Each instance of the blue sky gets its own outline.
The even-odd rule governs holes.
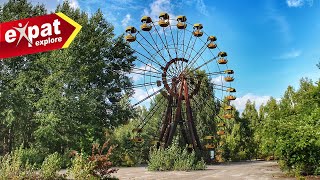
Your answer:
[[[115,26],[115,33],[119,35],[124,32],[124,28],[129,24],[139,28],[141,16],[146,15],[156,18],[160,12],[168,12],[171,16],[182,15],[186,15],[189,23],[203,23],[205,33],[217,36],[220,48],[228,53],[229,67],[235,71],[235,81],[232,85],[237,89],[237,99],[235,104],[239,110],[243,109],[245,102],[249,99],[256,102],[258,106],[262,103],[266,102],[270,96],[280,99],[289,84],[297,88],[299,84],[299,79],[303,77],[309,77],[315,81],[319,79],[320,70],[315,66],[320,60],[320,0],[284,0],[226,0],[222,1],[214,0],[148,0],[144,1],[140,0],[73,0],[69,2],[73,5],[71,6],[78,7],[92,15],[99,7],[105,15],[106,19]],[[53,9],[62,0],[41,0],[43,1],[32,0],[33,3],[40,2],[45,4],[48,9]],[[139,99],[145,94],[143,89],[139,89],[134,98]],[[0,0],[1,3],[6,1]]]

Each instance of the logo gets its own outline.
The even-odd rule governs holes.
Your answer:
[[[0,24],[0,58],[5,58],[48,51],[63,48],[67,48],[81,29],[80,25],[62,13],[54,14],[25,19]]]

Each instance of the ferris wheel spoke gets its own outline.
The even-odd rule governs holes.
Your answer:
[[[166,49],[167,47],[168,54],[171,60],[172,59],[173,59],[170,52],[168,48],[169,46],[166,36],[165,29],[163,26],[164,40],[165,38],[165,44],[164,45]]]
[[[205,101],[205,106],[207,106],[213,110],[214,111],[213,116],[217,117],[221,120],[223,121],[223,120],[218,114],[216,108],[212,107],[211,105],[207,103],[207,100],[204,100],[201,98],[204,103]],[[195,107],[200,111],[201,111],[200,107],[201,107],[197,100],[195,99],[193,99],[193,102],[197,105]]]
[[[230,87],[219,84],[215,84],[213,83],[214,86],[217,86],[224,88],[228,88]],[[214,87],[214,88],[215,88],[216,87]]]
[[[227,92],[227,90],[222,88],[216,88],[216,87],[213,89],[223,91]]]
[[[141,35],[142,38],[149,44],[151,48],[155,50],[155,52],[165,61],[163,62],[167,62],[165,58],[163,57],[162,52],[161,54],[157,44],[155,42],[152,36],[151,35],[152,38],[152,39],[156,45],[157,49],[155,48],[154,47],[142,34],[142,32],[141,34],[138,30],[138,34]],[[151,34],[150,31],[148,32]]]
[[[155,71],[143,69],[133,67],[133,68],[131,69],[136,70],[139,72],[144,71],[152,73],[158,74],[162,75],[160,74],[163,74]]]
[[[186,30],[184,28],[183,33],[183,40],[182,44],[183,50],[182,55],[184,59],[185,53],[185,34]],[[182,63],[182,69],[184,69],[184,63]],[[192,39],[192,34],[191,37]]]
[[[197,102],[196,99],[200,99],[201,101],[205,103],[205,105],[209,107],[214,111],[214,115],[219,117],[222,121],[222,118],[217,115],[219,114],[215,111],[218,111],[208,103],[208,98],[213,98],[213,102],[215,98],[221,102],[223,102],[220,99],[214,96],[207,96],[205,99],[200,95],[196,96],[194,97],[196,98],[191,99],[197,104],[196,108],[201,107],[200,105],[201,104]],[[190,86],[192,90],[196,89],[194,88],[196,87],[192,85]]]
[[[177,29],[176,34],[176,45],[178,51],[179,48],[179,32]],[[179,73],[181,73],[182,69],[181,68],[181,64],[182,64],[184,63],[180,63],[178,60],[178,65]],[[178,53],[177,56],[178,58]]]
[[[135,59],[147,66],[153,69],[159,73],[162,74],[162,72],[149,64],[142,60],[138,57]],[[136,50],[133,51],[144,57],[147,59],[148,59],[153,62],[152,60],[141,53]],[[131,47],[129,48],[133,50]]]
[[[165,29],[163,26],[163,31],[166,44],[165,43],[165,47],[169,48],[167,47],[169,47],[168,39],[167,41],[167,36],[165,30]],[[169,50],[168,51],[170,59],[170,60],[173,59]],[[178,71],[176,64],[174,64],[175,69]],[[173,39],[172,39],[173,41],[175,40]],[[174,49],[176,50],[175,47]],[[171,26],[170,27],[171,29]]]
[[[189,66],[192,67],[196,61],[200,58],[205,51],[207,47],[207,42],[205,43],[204,44],[199,51],[201,52],[199,53],[198,53],[191,59],[187,65],[188,68]]]
[[[154,59],[153,61],[150,57],[149,59],[148,57],[137,51],[135,51],[139,53],[137,54],[139,54],[143,56],[151,61],[161,67],[163,67],[163,65],[159,62],[155,59],[157,58],[152,58]],[[137,39],[138,44],[152,57],[153,57],[151,53],[143,46],[142,45]]]
[[[153,96],[157,94],[164,89],[164,87],[158,90],[146,97],[134,104],[133,107],[134,107],[140,104]]]
[[[171,26],[169,26],[171,34],[174,47],[176,55],[176,59],[178,57],[177,48],[175,43],[173,34]]]
[[[191,72],[193,72],[208,64],[218,58],[218,56],[215,57],[207,61],[201,65],[192,70]]]
[[[149,76],[150,77],[160,78],[162,77],[158,76],[150,74],[146,74],[141,72],[137,72],[131,71],[130,73],[141,75]]]
[[[189,60],[191,56],[192,52],[192,51],[194,48],[196,42],[198,38],[195,38],[195,39],[191,47],[190,48],[191,50],[187,59]]]
[[[166,42],[165,44],[157,28],[156,29],[156,25],[152,22],[153,26],[155,29],[157,34],[160,38],[161,41],[167,52],[170,59],[171,61],[172,58],[170,52],[168,48],[169,48],[166,37],[165,35],[165,40]],[[165,34],[165,31],[163,27],[163,33]],[[167,62],[166,60],[165,62]]]
[[[166,99],[167,98],[165,98],[162,96],[161,95],[159,102],[149,110],[145,117],[143,118],[142,123],[143,123],[141,127],[141,125],[137,126],[140,127],[142,130],[144,127],[150,119],[153,119],[148,117],[152,117],[157,111],[161,106],[160,105],[164,103]]]
[[[178,47],[175,42],[175,37],[174,39],[173,32],[171,26],[169,26],[171,34],[172,39],[172,43],[173,43],[176,56],[177,59],[178,57]],[[177,74],[180,74],[181,70],[180,72],[180,63],[178,60],[176,64],[175,64],[176,66]],[[177,38],[176,40],[178,45],[178,30],[177,32]]]
[[[157,85],[157,81],[153,82],[145,82],[140,84],[136,84],[130,87],[127,88],[129,88],[133,87],[131,88],[137,88],[146,86]],[[170,80],[169,82],[171,82]]]
[[[150,68],[155,70],[156,71],[160,74],[162,74],[160,70],[157,69],[151,65],[147,63],[146,63],[139,58],[135,59],[147,66],[150,67]],[[151,70],[151,72],[152,72],[152,71]],[[154,71],[154,73],[155,73],[155,72]]]
[[[225,71],[219,71],[218,72],[214,72],[204,73],[208,76],[217,75],[225,74]]]
[[[160,38],[161,41],[168,53],[169,56],[170,54],[170,53],[167,46],[166,45],[163,40],[155,24],[153,23],[155,22],[152,22],[153,26],[155,29],[157,34]],[[172,59],[171,56],[170,58]]]
[[[186,50],[184,51],[183,58],[186,58],[186,55],[188,51],[191,40],[192,40],[193,34],[191,33],[188,43]],[[184,31],[185,31],[185,30],[184,29]]]
[[[159,47],[157,42],[155,40],[149,30],[149,35],[150,35],[152,39],[154,44],[155,44],[158,50],[157,53],[160,53],[161,51]],[[161,52],[161,55],[164,61],[167,62],[168,62],[163,56]]]

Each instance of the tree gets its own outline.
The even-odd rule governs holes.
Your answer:
[[[254,141],[254,135],[256,131],[259,124],[259,120],[258,113],[255,107],[255,103],[253,103],[249,99],[246,104],[245,108],[242,114],[241,121],[242,139],[241,137],[242,143],[241,141],[243,151],[246,152],[246,157],[247,159],[251,159],[251,158],[258,153],[256,152],[257,146],[257,142]]]
[[[42,68],[32,62],[39,60],[41,55],[37,54],[35,55],[31,55],[0,60],[0,131],[1,143],[0,154],[9,152],[23,143],[26,146],[33,141],[32,133],[36,127],[36,124],[33,119],[34,118],[35,110],[33,103],[39,99],[39,92],[38,92],[40,83],[37,82],[41,76]],[[43,5],[39,5],[33,6],[25,0],[17,1],[10,0],[0,8],[0,22],[9,21],[34,16],[46,14],[46,10]],[[33,73],[32,77],[29,76]]]
[[[68,49],[6,59],[0,62],[0,96],[1,136],[5,153],[22,143],[36,145],[54,152],[62,152],[68,149],[82,149],[89,152],[93,141],[104,142],[104,130],[112,129],[128,121],[133,116],[134,111],[129,104],[128,96],[132,94],[130,79],[125,74],[130,71],[135,59],[133,52],[124,41],[123,36],[115,37],[112,25],[105,20],[102,13],[98,11],[90,17],[84,12],[70,7],[68,1],[57,7],[56,12],[62,12],[82,25],[82,29]],[[6,21],[29,17],[47,13],[43,5],[33,6],[25,0],[18,1],[11,0],[4,4],[0,17],[1,21]]]

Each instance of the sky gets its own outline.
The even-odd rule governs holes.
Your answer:
[[[177,15],[185,15],[190,23],[203,23],[205,33],[217,36],[220,48],[228,53],[228,67],[235,71],[235,82],[231,85],[237,89],[237,99],[234,103],[238,110],[242,111],[248,99],[255,102],[257,107],[266,102],[271,96],[277,99],[280,99],[288,86],[292,85],[296,90],[299,86],[299,81],[303,76],[318,81],[320,72],[316,65],[320,60],[320,0],[241,0],[225,0],[223,1],[213,0],[112,0],[70,0],[71,7],[79,8],[87,13],[92,14],[100,8],[104,14],[107,21],[114,25],[116,35],[121,35],[124,31],[126,26],[131,25],[138,27],[140,26],[140,18],[144,15],[152,16],[152,19],[157,19],[160,12],[165,12],[169,13],[171,18]],[[34,4],[39,2],[45,4],[49,11],[55,9],[56,5],[62,2],[62,0],[30,0]],[[133,98],[133,102],[142,99],[150,89],[141,89],[136,89],[136,93]],[[7,1],[0,0],[0,4]],[[136,75],[133,79],[139,79]]]

